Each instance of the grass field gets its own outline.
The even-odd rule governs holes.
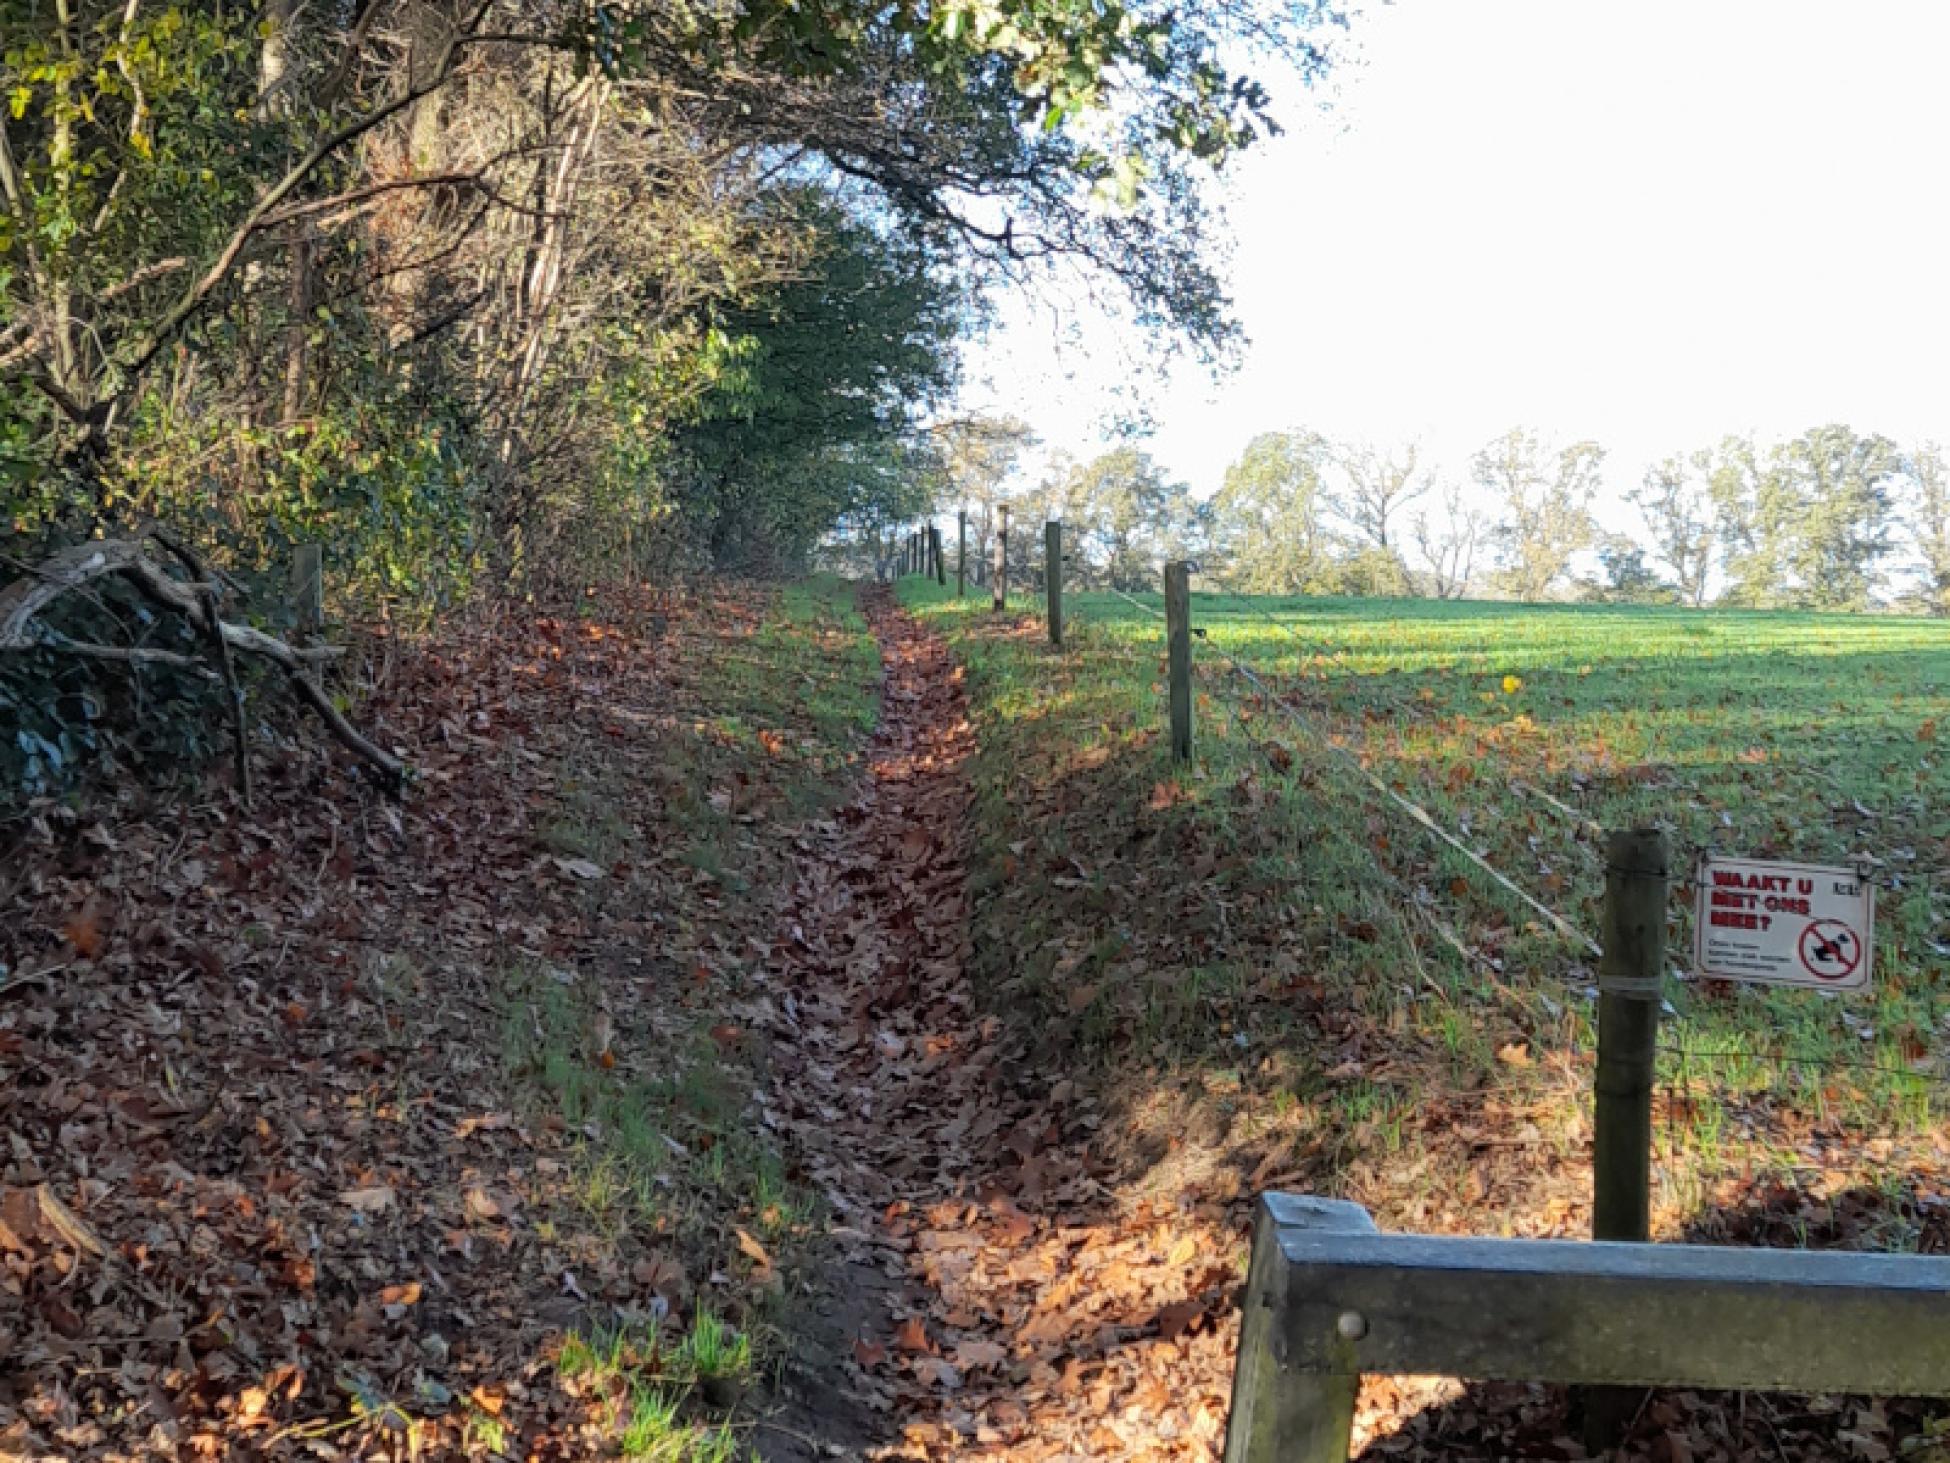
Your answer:
[[[1518,1117],[1508,1124],[1574,1165],[1585,1134],[1595,976],[1588,956],[1377,795],[1347,763],[1353,760],[1420,805],[1517,884],[1595,937],[1603,870],[1586,826],[1665,825],[1683,869],[1703,850],[1828,862],[1874,859],[1879,891],[1875,989],[1857,999],[1692,981],[1688,885],[1675,900],[1660,1116],[1667,1223],[1686,1224],[1725,1176],[1835,1169],[1829,1141],[1934,1146],[1950,1101],[1950,777],[1937,731],[1950,714],[1950,625],[1910,619],[1502,604],[1194,596],[1198,755],[1187,773],[1167,763],[1161,622],[1116,595],[1071,595],[1069,647],[1051,652],[1038,623],[1005,629],[980,605],[909,579],[902,595],[947,630],[968,665],[984,736],[982,792],[996,930],[1027,930],[1016,951],[1087,1050],[1138,1054],[1150,1070],[1195,1071],[1237,1084],[1236,1106],[1272,1119],[1304,1109],[1299,1154],[1325,1149],[1374,1172],[1439,1110],[1453,1120],[1487,1094]],[[1015,875],[1031,855],[1092,891],[1041,911]],[[1270,701],[1219,652],[1258,672]]]

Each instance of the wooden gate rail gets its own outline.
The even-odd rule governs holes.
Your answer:
[[[1272,1193],[1261,1197],[1224,1455],[1229,1463],[1346,1463],[1360,1374],[1437,1375],[1468,1379],[1950,1397],[1950,1259],[1899,1255],[1591,1242],[1450,1238],[1378,1233],[1365,1209],[1346,1202]]]

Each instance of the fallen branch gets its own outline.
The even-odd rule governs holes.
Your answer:
[[[297,648],[252,627],[222,620],[215,607],[213,583],[179,581],[149,557],[141,539],[110,539],[84,543],[59,551],[0,591],[0,653],[48,647],[135,664],[196,664],[173,653],[82,644],[34,628],[37,617],[67,594],[79,591],[96,580],[118,576],[128,581],[152,603],[182,615],[198,633],[230,650],[266,659],[280,667],[295,693],[321,718],[338,741],[377,770],[395,792],[404,784],[406,764],[355,729],[311,676],[308,666],[339,655],[337,647]]]
[[[199,555],[161,529],[152,527],[149,534],[163,545],[197,582],[197,600],[203,612],[203,630],[224,687],[232,736],[234,770],[241,802],[248,810],[254,801],[248,754],[248,729],[242,689],[237,679],[228,641],[224,634],[217,592]]]

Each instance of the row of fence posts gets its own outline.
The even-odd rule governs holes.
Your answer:
[[[1608,833],[1599,963],[1598,1044],[1595,1084],[1593,1239],[1644,1243],[1649,1240],[1653,1095],[1662,980],[1666,962],[1666,919],[1671,859],[1668,836],[1658,828]],[[1164,566],[1162,586],[1167,649],[1168,727],[1172,760],[1187,764],[1192,757],[1194,704],[1190,562],[1176,561]],[[1643,1394],[1636,1388],[1593,1388],[1584,1399],[1586,1444],[1594,1449],[1610,1446],[1627,1426]],[[1058,649],[1064,647],[1062,525],[1054,520],[1045,524],[1045,570],[1049,640]],[[994,611],[1006,608],[1009,509],[999,510],[989,580]],[[960,512],[957,597],[965,595],[968,575],[967,512]],[[925,548],[917,548],[916,565],[926,566]]]
[[[1045,568],[1046,612],[1050,642],[1059,649],[1063,644],[1062,524],[1056,519],[1045,523]],[[930,575],[945,587],[946,580],[939,529],[931,525],[908,535],[897,558],[898,573],[903,576],[918,573]],[[1007,608],[1008,550],[1011,512],[1008,505],[999,505],[988,576],[993,611],[1000,612]],[[958,512],[958,549],[956,573],[956,598],[965,598],[969,578],[968,517],[966,509]],[[982,578],[980,562],[975,565],[978,585]]]

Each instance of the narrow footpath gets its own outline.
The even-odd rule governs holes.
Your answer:
[[[1099,1116],[1079,1081],[1030,1069],[968,979],[968,760],[976,748],[960,674],[946,646],[874,588],[865,603],[884,660],[883,709],[859,799],[802,836],[797,881],[787,902],[772,995],[772,1121],[830,1205],[845,1264],[828,1286],[825,1344],[787,1379],[790,1424],[765,1441],[773,1457],[1214,1458],[1220,1445],[1229,1372],[1234,1249],[1223,1209],[1120,1195],[1096,1139]]]

